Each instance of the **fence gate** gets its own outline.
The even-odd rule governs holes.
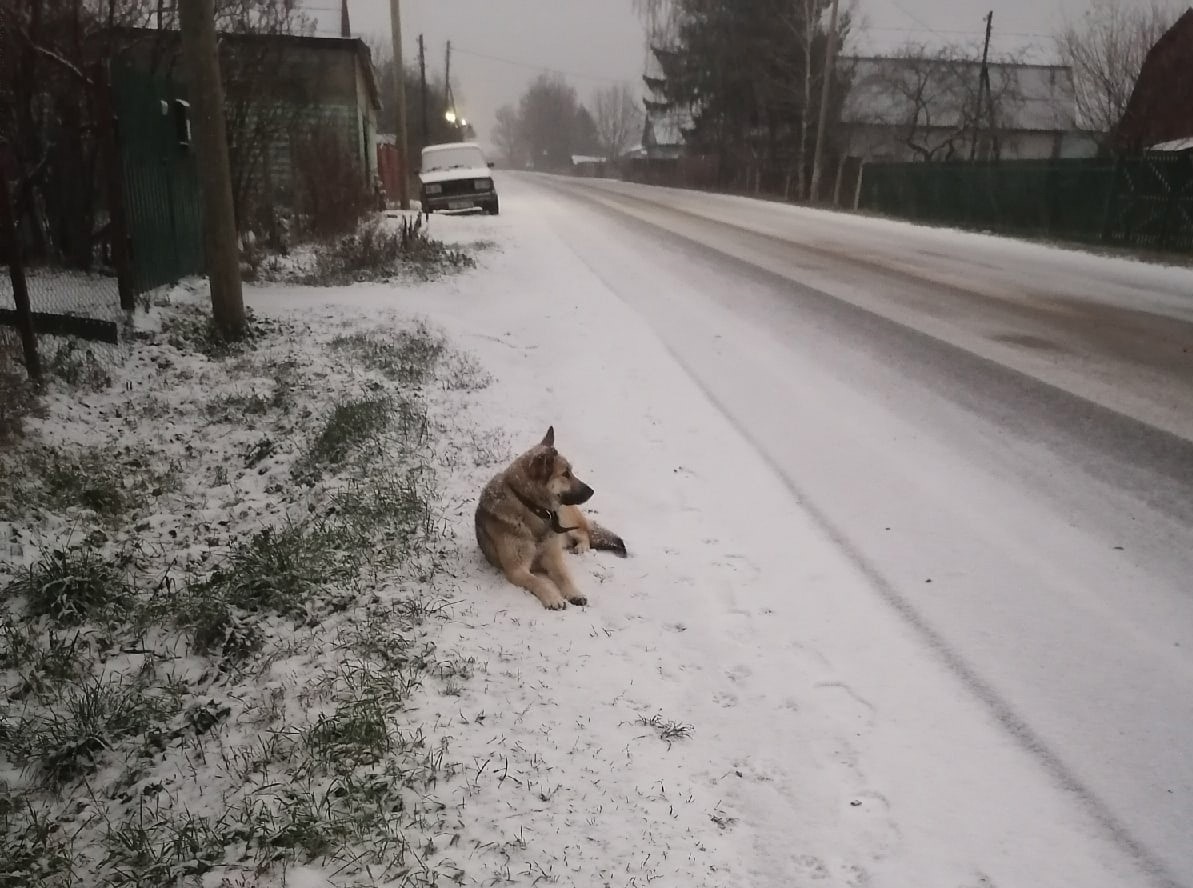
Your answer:
[[[113,63],[111,74],[113,101],[117,122],[124,209],[130,254],[129,258],[133,290],[139,294],[204,270],[200,191],[190,132],[190,109],[182,89],[168,77]]]

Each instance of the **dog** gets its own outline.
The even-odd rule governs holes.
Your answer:
[[[492,479],[482,491],[475,513],[475,531],[478,545],[489,563],[501,570],[508,581],[529,591],[549,610],[563,609],[569,603],[583,607],[588,601],[569,577],[564,558],[564,542],[569,541],[575,548],[601,545],[624,554],[625,544],[617,535],[587,521],[577,507],[589,500],[595,491],[574,475],[571,465],[556,449],[553,425],[539,444],[519,456],[509,467]]]
[[[576,554],[582,554],[591,549],[599,551],[609,551],[623,558],[627,557],[626,545],[620,536],[597,523],[589,520],[578,506],[564,505],[558,511],[561,524],[571,528],[566,535],[566,548]]]

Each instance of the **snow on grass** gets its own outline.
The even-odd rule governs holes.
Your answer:
[[[6,694],[0,733],[2,870],[20,873],[14,884],[202,885],[206,888],[540,884],[607,886],[1126,884],[1128,870],[1066,798],[893,617],[637,317],[552,233],[551,203],[512,196],[502,217],[432,217],[432,233],[448,245],[482,244],[477,269],[423,283],[250,287],[255,334],[249,345],[225,351],[206,337],[198,290],[182,288],[140,328],[145,334],[102,391],[56,387],[1,462],[8,615],[0,626],[0,662]],[[568,560],[589,607],[550,613],[486,565],[473,540],[473,509],[482,484],[554,422],[560,448],[597,492],[589,506],[630,544],[625,561],[591,553]],[[54,488],[42,465],[102,479],[98,494],[78,480]]]
[[[285,282],[319,286],[339,286],[366,281],[413,280],[430,280],[452,272],[474,267],[475,261],[468,251],[454,248],[431,236],[427,217],[415,213],[395,216],[371,216],[363,220],[356,231],[322,243],[304,243],[281,255],[249,250],[245,270],[247,279],[255,281]]]
[[[254,322],[249,343],[230,347],[213,339],[193,294],[180,289],[173,304],[156,308],[161,330],[135,342],[105,388],[57,378],[43,400],[43,411],[0,456],[5,607],[0,620],[0,671],[6,696],[0,716],[0,870],[12,885],[275,884],[290,864],[315,861],[340,884],[384,879],[397,886],[450,883],[460,871],[450,859],[429,859],[424,844],[452,810],[433,791],[459,767],[409,710],[418,687],[449,692],[468,676],[469,663],[434,645],[435,627],[449,594],[449,542],[440,511],[439,430],[428,417],[426,398],[472,397],[484,379],[458,386],[460,361],[440,334],[415,322],[391,329],[350,317],[314,327],[300,316]]]

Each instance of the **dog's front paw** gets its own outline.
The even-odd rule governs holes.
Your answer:
[[[571,551],[575,554],[581,555],[587,553],[590,549],[590,541],[586,538],[574,540]]]
[[[543,600],[542,603],[545,608],[549,610],[564,610],[567,606],[567,601],[560,596]]]
[[[571,604],[582,607],[587,605],[588,603],[586,596],[582,595],[578,595],[568,600]]]

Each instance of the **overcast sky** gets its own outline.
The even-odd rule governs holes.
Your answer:
[[[585,101],[599,87],[623,80],[639,87],[645,54],[643,29],[630,0],[401,0],[406,58],[415,60],[417,36],[425,35],[429,68],[442,76],[446,40],[453,43],[452,79],[461,111],[476,124],[481,139],[486,138],[498,106],[516,102],[530,79],[543,69],[563,72]],[[910,39],[930,43],[979,41],[986,12],[994,8],[995,49],[1035,46],[1038,55],[1050,51],[1048,36],[1057,30],[1066,13],[1075,17],[1088,6],[1089,0],[853,0],[861,23],[852,38],[856,51],[890,49]],[[349,0],[352,31],[362,37],[389,39],[389,0]],[[301,0],[320,19],[319,34],[338,34],[339,0]]]

